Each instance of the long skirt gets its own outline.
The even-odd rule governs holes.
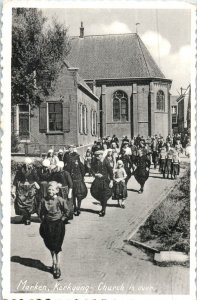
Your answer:
[[[113,199],[119,200],[120,199],[126,199],[127,197],[127,187],[125,183],[126,182],[118,182],[114,181],[113,186]]]
[[[80,200],[84,199],[85,198],[86,198],[88,191],[84,181],[80,180],[73,180],[73,196],[79,199]]]
[[[139,168],[139,167],[135,170],[134,175],[134,176],[137,181],[140,185],[144,185],[147,180],[149,176],[149,171],[148,171],[144,168]]]
[[[64,200],[65,198],[68,208],[68,218],[69,220],[73,219],[74,209],[73,202],[73,198],[68,199],[68,186],[63,186],[65,187],[61,187],[60,190],[59,194]]]
[[[61,220],[54,221],[52,222],[45,220],[41,223],[40,228],[40,234],[43,239],[46,246],[50,251],[55,251],[55,253],[58,253],[62,250],[62,246],[65,234],[65,225],[63,221]]]
[[[24,215],[24,212],[30,215],[35,213],[37,209],[37,191],[34,185],[32,184],[27,185],[25,184],[20,184],[17,188],[15,203],[14,202],[15,211],[16,215]]]
[[[97,200],[101,202],[102,204],[102,201],[107,201],[112,195],[112,190],[109,186],[109,179],[97,178],[96,177],[92,183],[90,190],[91,195]]]

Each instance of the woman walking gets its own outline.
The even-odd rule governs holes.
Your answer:
[[[88,147],[84,158],[85,172],[86,173],[90,174],[88,175],[91,176],[91,166],[92,156],[91,149],[92,148]]]
[[[51,178],[50,165],[50,161],[48,159],[44,159],[42,163],[42,167],[39,169],[38,173],[39,177],[40,193],[40,199],[44,197],[46,197],[47,193],[48,186],[48,182],[49,182]]]
[[[73,206],[73,196],[72,198],[73,183],[70,175],[67,171],[63,170],[64,166],[64,165],[63,161],[59,161],[57,165],[52,171],[51,177],[51,181],[55,181],[60,184],[61,184],[61,187],[59,189],[59,196],[66,200],[67,205],[68,209],[68,218],[69,220],[73,219],[73,215],[74,211]]]
[[[138,192],[139,194],[143,193],[144,189],[145,182],[146,182],[149,176],[149,171],[151,163],[149,159],[144,155],[143,154],[141,150],[138,151],[138,156],[136,159],[136,163],[135,161],[136,168],[134,172],[134,176],[137,181],[140,185],[140,189]]]
[[[33,166],[32,160],[29,158],[25,158],[25,162],[19,170],[18,170],[14,179],[12,191],[12,195],[15,200],[14,204],[15,210],[16,215],[22,215],[22,222],[26,225],[30,225],[31,223],[31,214],[33,214],[37,211],[38,191],[40,188],[37,182],[39,181],[38,175]]]
[[[73,183],[73,194],[74,210],[74,214],[75,216],[79,216],[81,212],[80,210],[81,206],[81,201],[85,198],[86,198],[88,191],[84,181],[85,171],[84,165],[81,162],[79,157],[72,161],[70,168],[70,173]]]
[[[61,275],[60,264],[60,253],[62,250],[62,246],[65,234],[65,225],[64,221],[67,217],[68,209],[66,202],[64,199],[57,195],[59,193],[59,189],[60,185],[56,181],[50,182],[48,188],[47,192],[47,196],[41,200],[40,211],[39,213],[41,221],[40,230],[40,234],[44,241],[46,247],[50,250],[52,258],[52,270],[54,278],[58,279]]]
[[[95,152],[96,159],[92,165],[92,169],[93,175],[95,178],[91,186],[91,187],[90,191],[92,196],[97,200],[101,202],[102,208],[99,214],[100,217],[104,217],[106,213],[106,207],[108,199],[110,198],[112,194],[113,180],[113,170],[108,161],[103,159],[103,152],[104,151],[100,150]]]

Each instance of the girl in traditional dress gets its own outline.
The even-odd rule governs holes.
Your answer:
[[[40,188],[37,182],[39,181],[38,175],[33,166],[32,160],[30,158],[26,158],[24,164],[17,172],[13,182],[12,195],[15,200],[14,205],[15,209],[15,213],[18,215],[23,215],[22,220],[25,225],[30,225],[31,223],[31,214],[34,214],[37,210],[37,204],[38,196],[37,198],[39,188]]]
[[[64,165],[63,161],[59,161],[56,167],[52,170],[51,179],[52,181],[56,181],[57,183],[61,184],[61,187],[59,189],[59,196],[63,198],[66,202],[68,207],[68,218],[69,220],[73,219],[74,208],[73,201],[72,193],[73,189],[73,184],[72,179],[70,175],[67,171],[63,170],[64,166]]]
[[[67,219],[68,208],[65,200],[59,196],[58,196],[60,184],[54,181],[49,183],[48,189],[47,196],[41,200],[40,209],[39,213],[41,221],[40,230],[40,234],[43,239],[46,246],[51,252],[52,260],[53,264],[52,265],[52,270],[54,278],[58,279],[61,275],[60,266],[60,253],[62,250],[62,246],[65,234],[65,225],[64,220]]]
[[[136,163],[135,161],[136,168],[134,172],[134,176],[137,181],[140,185],[140,190],[137,192],[139,193],[143,193],[145,183],[147,180],[149,176],[149,171],[151,163],[149,159],[144,155],[143,154],[141,150],[139,150],[138,152],[138,156],[136,159]]]
[[[95,152],[96,159],[92,165],[92,169],[93,175],[95,178],[91,186],[90,191],[92,196],[97,200],[101,202],[102,208],[99,214],[100,217],[104,217],[106,213],[106,207],[108,199],[112,196],[113,178],[113,170],[108,160],[103,159],[103,151],[100,150]]]
[[[123,208],[125,208],[125,206],[124,202],[127,197],[127,187],[125,181],[125,180],[127,176],[126,172],[124,168],[123,162],[120,160],[118,160],[117,163],[116,167],[114,171],[113,180],[114,178],[113,187],[113,197],[118,200],[118,205]]]
[[[122,160],[123,162],[124,168],[126,172],[127,176],[125,180],[126,186],[128,182],[132,175],[131,169],[131,167],[133,171],[133,163],[131,162],[130,155],[127,154],[127,146],[123,146],[123,147],[118,157],[118,160]]]
[[[84,165],[82,163],[79,158],[78,156],[76,159],[72,161],[70,169],[70,173],[73,183],[73,195],[74,209],[74,213],[77,217],[81,213],[80,210],[81,206],[81,202],[87,195],[87,188],[84,181],[85,171]]]

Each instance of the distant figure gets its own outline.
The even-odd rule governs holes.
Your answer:
[[[146,182],[149,176],[149,171],[151,163],[149,159],[144,155],[143,154],[141,150],[138,151],[138,156],[136,159],[136,163],[135,161],[136,168],[134,172],[134,176],[137,181],[140,185],[140,189],[138,192],[139,194],[143,193],[144,189],[145,182]]]
[[[86,173],[90,174],[88,175],[91,176],[91,168],[92,156],[91,149],[92,148],[88,147],[85,155],[84,158],[85,173]]]
[[[70,173],[73,183],[73,198],[74,210],[74,214],[75,216],[79,216],[81,212],[80,210],[81,208],[81,201],[85,198],[86,198],[88,192],[87,189],[86,185],[84,181],[85,172],[85,168],[79,158],[76,158],[76,159],[72,161],[70,168]]]

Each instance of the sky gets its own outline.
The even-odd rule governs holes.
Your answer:
[[[171,94],[178,95],[181,87],[186,88],[190,82],[191,48],[191,12],[187,9],[113,9],[89,9],[85,8],[75,9],[69,9],[63,8],[59,9],[42,9],[43,13],[48,19],[49,24],[54,16],[61,22],[69,27],[69,36],[79,36],[79,29],[81,21],[83,21],[85,35],[93,35],[123,33],[131,33],[136,32],[136,23],[140,23],[137,27],[138,33],[158,65],[164,74],[166,78],[173,80],[171,90]]]

